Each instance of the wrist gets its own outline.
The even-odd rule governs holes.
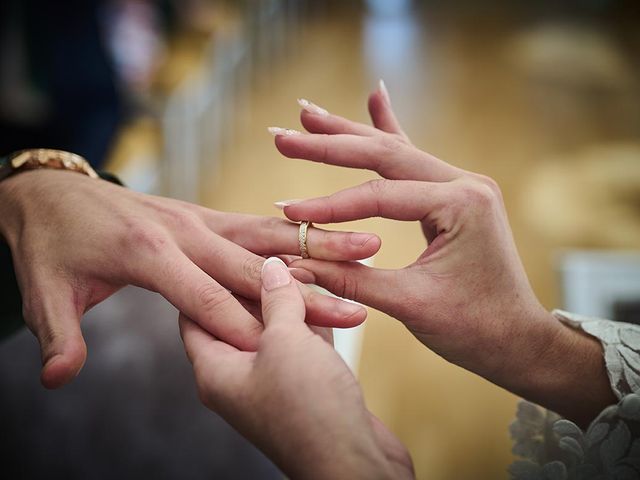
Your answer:
[[[311,438],[299,438],[295,441],[293,436],[282,442],[274,442],[272,438],[265,442],[256,442],[267,456],[273,460],[289,478],[323,479],[330,478],[373,479],[384,480],[398,478],[394,473],[390,462],[374,438],[374,433],[367,428],[363,428],[353,425],[354,429],[347,434],[336,431],[331,435],[321,439],[324,435],[315,435]],[[302,450],[299,445],[307,445]]]
[[[605,407],[617,401],[610,387],[605,365],[602,346],[598,340],[579,331],[570,328],[564,325],[550,313],[543,309],[526,321],[526,327],[522,333],[514,337],[510,354],[502,369],[493,381],[497,384],[526,399],[551,410],[583,426],[587,425]]]
[[[299,458],[291,464],[280,465],[283,471],[289,478],[305,478],[312,479],[341,478],[375,480],[391,480],[397,478],[390,463],[383,454],[363,456],[351,451],[340,450],[335,452],[334,457],[330,459],[325,458],[318,462],[311,463],[301,462]]]

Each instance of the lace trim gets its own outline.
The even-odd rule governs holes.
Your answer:
[[[603,480],[607,479],[636,480],[640,477],[640,395],[628,394],[617,404],[606,408],[591,424],[585,433],[575,424],[535,405],[525,401],[519,402],[516,420],[510,426],[511,437],[514,441],[513,453],[523,458],[514,462],[508,469],[511,479],[518,480]]]
[[[631,324],[583,316],[554,309],[553,315],[566,325],[583,331],[599,339],[603,346],[605,362],[612,389],[620,400],[618,404],[607,407],[591,424],[585,433],[573,423],[526,401],[519,402],[516,418],[510,427],[511,436],[514,441],[513,453],[523,459],[514,462],[509,468],[510,479],[519,480],[603,480],[607,479],[636,480],[640,477],[640,326]]]
[[[563,323],[574,328],[579,329],[599,339],[603,346],[605,362],[612,389],[617,397],[621,399],[627,394],[640,391],[640,326],[638,325],[584,316],[555,309],[552,314]]]

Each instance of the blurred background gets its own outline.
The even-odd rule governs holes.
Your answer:
[[[374,178],[372,174],[281,158],[265,127],[299,128],[297,97],[304,97],[340,115],[367,122],[366,97],[383,77],[398,116],[415,145],[457,166],[493,176],[502,187],[517,243],[534,289],[544,305],[638,323],[640,316],[640,6],[636,0],[501,1],[323,0],[70,0],[65,2],[3,0],[0,13],[0,153],[33,146],[67,149],[86,156],[94,165],[116,173],[130,188],[200,203],[215,209],[277,215],[273,201],[326,194]],[[25,330],[0,343],[0,434],[3,478],[282,478],[272,464],[197,402],[192,376],[178,336],[175,310],[156,295],[129,287],[91,311],[83,324],[89,349],[87,365],[73,384],[59,391],[46,392],[38,384],[39,354],[35,339]],[[410,448],[419,479],[506,479],[506,468],[513,459],[508,431],[517,398],[446,362],[422,347],[397,321],[371,310],[365,328],[340,340],[363,385],[368,405]],[[414,260],[425,244],[417,225],[375,219],[335,227],[377,232],[383,239],[383,249],[371,261],[378,267],[400,267]]]

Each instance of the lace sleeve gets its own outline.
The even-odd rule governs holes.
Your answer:
[[[553,315],[566,325],[583,331],[599,339],[603,346],[605,363],[613,392],[620,400],[627,394],[640,391],[640,326],[632,324],[583,316],[554,309]]]
[[[511,437],[514,441],[513,453],[523,459],[514,462],[509,468],[510,478],[517,480],[573,480],[640,479],[640,326],[568,313],[556,309],[553,315],[566,325],[583,331],[599,339],[603,346],[605,362],[612,389],[620,400],[618,404],[607,407],[584,432],[575,424],[529,402],[523,401],[519,403],[516,419],[510,426]]]

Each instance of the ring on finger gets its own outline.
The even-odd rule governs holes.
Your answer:
[[[308,259],[310,257],[307,244],[308,230],[313,224],[309,221],[301,221],[299,228],[299,233],[298,238],[300,254],[303,259]]]

